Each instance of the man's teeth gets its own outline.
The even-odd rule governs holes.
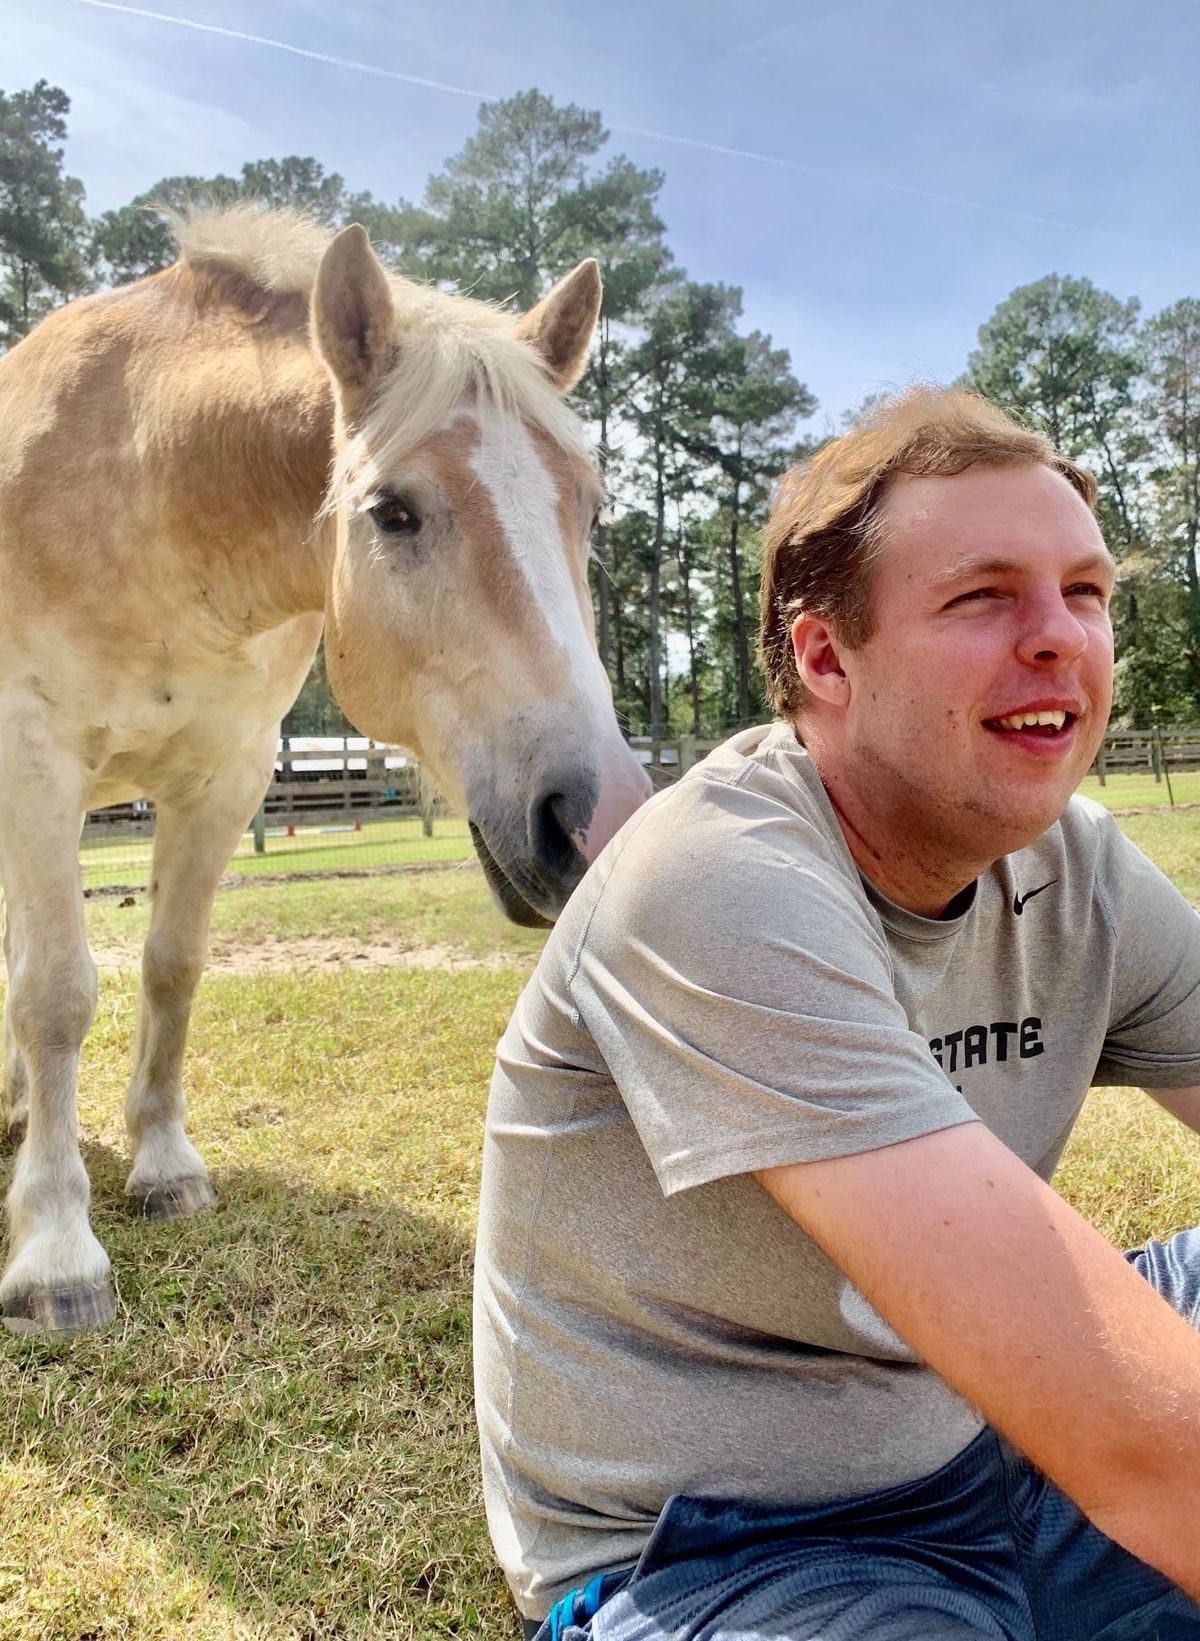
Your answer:
[[[1062,710],[1045,711],[1020,713],[995,720],[1001,728],[1019,730],[1026,728],[1040,726],[1049,726],[1062,730],[1068,716],[1067,712]]]

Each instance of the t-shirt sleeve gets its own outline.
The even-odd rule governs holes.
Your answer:
[[[756,1169],[871,1150],[975,1119],[897,1003],[886,942],[855,880],[821,829],[751,794],[717,788],[710,801],[727,812],[701,826],[680,825],[669,851],[657,827],[652,841],[640,832],[615,866],[581,939],[571,977],[572,1001],[603,1055],[665,1194]]]
[[[1200,1084],[1200,917],[1173,885],[1111,821],[1107,854],[1099,891],[1114,925],[1115,957],[1110,1023],[1094,1081],[1099,1085],[1126,1084],[1168,1089]]]

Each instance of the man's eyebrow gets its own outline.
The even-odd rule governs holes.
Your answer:
[[[1026,561],[997,555],[982,555],[963,560],[933,577],[929,585],[934,589],[981,577],[1019,573],[1026,567]],[[1116,574],[1116,562],[1106,549],[1098,549],[1083,556],[1068,568],[1065,575],[1072,577],[1101,570]]]

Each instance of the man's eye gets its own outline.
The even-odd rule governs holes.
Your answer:
[[[418,533],[421,521],[415,511],[399,496],[384,493],[369,510],[370,516],[376,527],[383,533],[393,535]]]
[[[1105,589],[1095,584],[1082,583],[1075,585],[1068,589],[1068,593],[1073,596],[1090,596],[1099,600],[1102,604],[1107,603],[1109,595]]]
[[[949,607],[975,601],[980,601],[995,596],[995,589],[987,587],[972,590],[957,596],[950,601]]]

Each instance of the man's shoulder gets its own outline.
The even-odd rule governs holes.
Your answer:
[[[720,744],[650,804],[667,824],[674,824],[681,815],[710,818],[716,824],[726,815],[768,811],[773,805],[825,830],[835,827],[832,810],[812,761],[787,724],[774,723],[741,730]]]
[[[1118,869],[1122,855],[1123,835],[1113,816],[1103,805],[1076,792],[1071,798],[1059,819],[1038,838],[1012,858],[1024,860],[1038,859],[1047,862],[1066,862],[1095,873]]]
[[[797,858],[813,852],[849,867],[849,859],[832,808],[810,759],[787,725],[775,724],[746,729],[729,738],[630,819],[607,852],[600,875],[605,890],[644,876],[674,880],[711,869],[748,872],[761,857]],[[699,878],[694,885],[702,893],[706,883]]]
[[[1027,904],[1039,897],[1039,915],[1036,919],[1022,918],[1021,929],[1027,933],[1051,926],[1056,920],[1046,918],[1045,905],[1058,904],[1066,926],[1079,930],[1098,912],[1112,926],[1118,918],[1120,905],[1148,862],[1125,836],[1111,813],[1096,800],[1077,794],[1072,797],[1057,821],[1029,845],[996,863],[996,869],[1014,913],[1022,914]]]
[[[615,968],[622,967],[631,948],[643,948],[697,969],[751,960],[751,952],[778,951],[804,941],[835,946],[872,938],[875,919],[823,788],[794,737],[772,730],[757,737],[734,737],[633,816],[589,871],[548,942],[546,964],[576,975],[585,953]]]

